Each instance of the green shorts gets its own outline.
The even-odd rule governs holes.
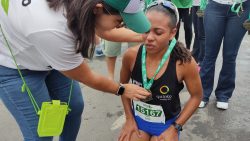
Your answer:
[[[103,54],[104,52],[105,56],[110,57],[115,57],[120,55],[121,54],[122,42],[113,42],[105,40],[104,41],[104,47]],[[128,43],[128,47],[130,47],[140,44],[135,42],[135,43],[130,42],[132,43]]]

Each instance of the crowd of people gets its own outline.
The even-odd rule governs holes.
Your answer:
[[[52,101],[50,105],[57,104],[54,100],[59,100],[59,105],[66,104],[68,113],[62,123],[63,128],[60,134],[60,141],[75,141],[81,124],[82,115],[84,107],[83,94],[78,83],[84,84],[94,89],[121,96],[121,102],[123,103],[126,121],[117,140],[122,141],[178,141],[182,127],[194,113],[198,107],[203,108],[208,104],[209,98],[213,91],[214,83],[215,63],[221,48],[223,60],[218,82],[215,92],[217,102],[215,107],[225,110],[229,108],[229,101],[235,89],[236,61],[241,42],[248,29],[245,22],[250,21],[250,0],[144,0],[41,0],[37,1],[23,0],[19,3],[11,1],[1,1],[0,14],[0,98],[16,121],[21,131],[25,141],[53,141],[53,135],[48,136],[40,132],[41,113],[45,110],[42,105],[46,102]],[[85,60],[102,55],[106,57],[109,77],[102,76],[90,68]],[[122,42],[127,42],[129,47],[122,56],[122,63],[120,75],[120,83],[114,82],[115,65],[116,59],[121,53],[121,46]],[[184,87],[185,85],[190,95],[189,99],[182,108],[179,94]],[[178,41],[181,22],[184,22],[185,44]],[[194,39],[193,48],[191,46],[194,28]]]

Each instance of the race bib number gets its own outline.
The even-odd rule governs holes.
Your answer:
[[[134,110],[135,114],[135,116],[138,116],[144,120],[149,122],[160,123],[164,123],[165,125],[165,116],[162,106],[148,104],[140,101],[133,101]]]

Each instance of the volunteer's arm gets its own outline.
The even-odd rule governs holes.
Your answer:
[[[100,37],[107,40],[117,42],[143,42],[142,34],[137,33],[129,29],[123,27],[121,28],[117,28],[110,30],[100,33],[97,30],[96,34]]]
[[[29,34],[27,37],[41,55],[52,68],[61,72],[66,76],[70,78],[78,81],[92,88],[106,92],[112,93],[116,93],[119,87],[119,83],[117,83],[112,80],[108,79],[108,78],[94,72],[83,59],[80,53],[76,54],[74,46],[75,46],[74,42],[68,32],[59,30],[55,30],[51,29],[51,30],[36,31]],[[147,91],[140,87],[132,84],[124,84],[125,90],[123,94],[125,97],[132,98],[136,98],[140,99],[150,94]]]
[[[92,88],[102,91],[112,93],[116,93],[119,87],[119,84],[116,82],[95,72],[90,69],[87,63],[83,62],[81,65],[71,70],[65,71],[61,71],[64,75],[70,78],[78,81]],[[144,89],[132,84],[123,84],[125,88],[125,90],[123,96],[132,99],[143,99],[149,94]]]

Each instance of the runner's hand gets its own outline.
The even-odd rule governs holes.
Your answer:
[[[157,141],[178,141],[178,133],[176,129],[172,126],[171,126],[161,134],[157,139]]]
[[[136,123],[134,119],[127,119],[126,122],[123,127],[118,139],[118,141],[130,141],[131,139],[132,134],[135,133],[138,137],[139,139],[141,136]]]
[[[134,84],[123,84],[125,88],[125,90],[122,96],[128,98],[132,100],[136,100],[145,99],[152,94],[150,93],[145,89]]]

